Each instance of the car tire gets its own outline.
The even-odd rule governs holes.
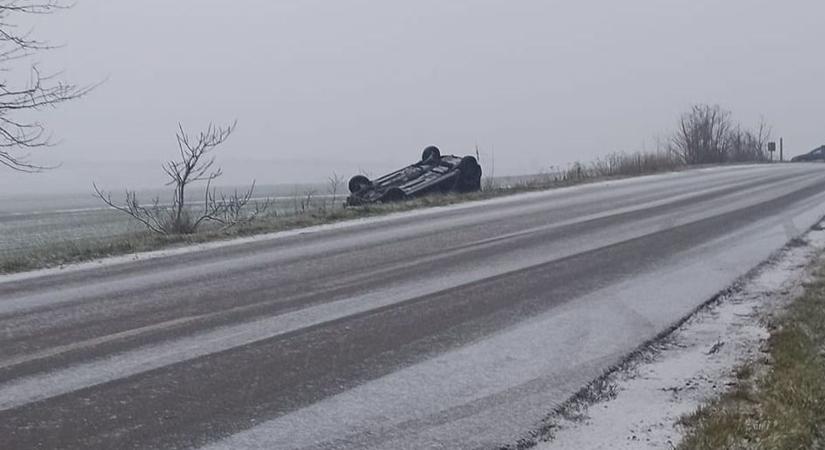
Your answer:
[[[462,158],[462,159],[457,168],[460,173],[460,177],[458,181],[458,190],[462,192],[468,192],[480,190],[481,185],[482,170],[475,157],[469,156]]]
[[[422,161],[426,162],[427,161],[435,160],[439,160],[441,156],[440,150],[434,146],[430,146],[425,148],[422,154]]]
[[[366,177],[362,175],[356,175],[349,180],[348,187],[351,193],[356,193],[372,185],[371,181]]]

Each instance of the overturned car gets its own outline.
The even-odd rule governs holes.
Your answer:
[[[469,156],[461,157],[450,155],[442,155],[437,147],[431,146],[424,150],[420,161],[374,180],[360,174],[350,179],[348,186],[351,193],[347,200],[347,204],[352,206],[380,202],[391,202],[431,193],[464,192],[477,191],[481,189],[482,169],[475,157]]]
[[[796,156],[791,159],[791,162],[798,162],[821,161],[825,161],[825,145],[824,145],[805,154]]]

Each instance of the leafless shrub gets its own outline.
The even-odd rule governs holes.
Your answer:
[[[732,126],[730,117],[731,113],[716,105],[694,105],[690,110],[682,115],[677,130],[672,139],[672,152],[676,155],[686,164],[720,163],[727,161],[728,143],[728,134]]]
[[[224,195],[218,196],[210,184],[222,174],[221,168],[214,168],[215,157],[212,153],[227,140],[236,127],[236,123],[226,127],[218,127],[211,125],[204,131],[195,136],[188,135],[180,125],[176,136],[179,150],[180,159],[167,162],[163,168],[170,181],[166,184],[173,187],[173,196],[170,204],[161,206],[159,198],[155,198],[149,206],[143,206],[139,201],[135,191],[126,190],[124,203],[118,204],[112,200],[111,194],[105,193],[93,184],[96,196],[110,207],[129,215],[154,232],[162,234],[191,234],[196,232],[202,223],[209,221],[220,223],[225,227],[233,226],[253,219],[269,207],[269,200],[261,204],[256,203],[252,212],[246,212],[252,198],[255,186],[254,181],[249,190],[229,196]],[[191,184],[205,181],[206,185],[202,211],[194,216],[187,204],[186,193]]]
[[[293,208],[293,214],[298,215],[305,214],[310,212],[314,209],[315,203],[315,197],[317,193],[316,189],[309,188],[302,192],[299,192],[297,185],[293,192],[292,198]],[[323,210],[324,206],[323,204],[319,209]]]
[[[206,191],[205,210],[210,214],[207,219],[218,223],[222,225],[224,229],[247,224],[252,222],[269,211],[273,203],[272,199],[268,197],[260,201],[252,199],[255,188],[255,180],[249,189],[242,192],[235,190],[230,196],[223,193],[217,194],[215,189]]]
[[[335,209],[337,200],[339,191],[343,188],[344,184],[344,177],[340,176],[335,172],[333,172],[332,176],[328,177],[327,182],[327,193],[330,197],[330,209]]]
[[[767,149],[767,145],[770,140],[771,134],[770,125],[769,127],[762,118],[754,130],[748,130],[738,126],[729,133],[729,151],[728,160],[733,162],[764,161],[770,159]]]
[[[49,107],[55,107],[61,103],[81,97],[89,92],[93,87],[83,87],[59,80],[59,74],[44,74],[35,63],[24,68],[28,71],[27,81],[18,85],[7,77],[0,79],[0,164],[17,171],[28,172],[36,172],[48,168],[32,163],[29,158],[28,150],[52,145],[51,137],[42,123],[19,117],[24,116],[31,117],[31,113]],[[20,32],[13,23],[19,16],[48,14],[70,7],[57,0],[0,0],[0,72],[7,74],[17,74],[20,65],[30,56],[52,48],[48,43],[31,38],[30,32]]]
[[[303,197],[301,201],[301,213],[305,213],[311,210],[313,203],[313,199],[317,192],[313,189],[309,189],[304,192]]]
[[[670,151],[684,163],[689,165],[731,162],[760,161],[767,159],[766,144],[770,137],[770,127],[762,120],[755,131],[746,130],[740,125],[734,123],[730,112],[716,105],[695,105],[681,117],[678,127],[671,140]]]

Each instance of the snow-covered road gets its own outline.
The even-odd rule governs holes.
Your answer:
[[[54,271],[0,278],[0,448],[491,448],[511,444],[533,431],[553,408],[640,345],[664,331],[825,215],[825,168],[818,164],[785,164],[704,169],[561,189],[255,238]]]

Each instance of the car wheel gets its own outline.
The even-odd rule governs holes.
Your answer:
[[[430,147],[425,148],[422,154],[422,161],[439,160],[441,156],[440,151],[437,147],[433,146],[428,146]]]
[[[356,175],[349,180],[348,187],[351,193],[356,193],[372,185],[371,181],[366,177],[362,175]]]
[[[467,156],[462,159],[457,168],[460,173],[460,177],[458,189],[463,192],[479,190],[481,186],[482,169],[475,158],[471,156]]]

